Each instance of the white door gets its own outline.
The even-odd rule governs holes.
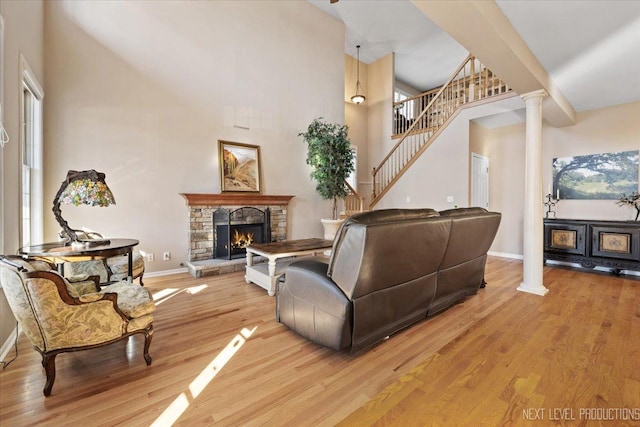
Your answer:
[[[471,206],[483,207],[488,209],[489,205],[489,158],[472,152],[472,195]]]

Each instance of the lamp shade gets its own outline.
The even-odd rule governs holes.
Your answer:
[[[67,175],[54,199],[53,211],[56,219],[62,228],[64,233],[69,239],[69,243],[74,243],[80,241],[78,234],[82,232],[70,228],[66,220],[63,219],[61,215],[60,204],[81,205],[98,206],[103,207],[115,204],[115,198],[105,182],[105,174],[94,170],[78,171],[70,170]]]
[[[365,101],[365,99],[366,99],[364,95],[357,94],[351,97],[351,101],[356,104],[359,104]]]
[[[82,204],[92,206],[96,206],[105,207],[116,203],[113,194],[104,181],[104,179],[96,181],[89,178],[78,178],[69,183],[60,196],[60,202],[66,204],[78,206]]]

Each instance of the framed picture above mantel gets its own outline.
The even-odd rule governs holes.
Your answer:
[[[219,161],[219,165],[221,177],[221,190],[223,193],[228,192],[240,192],[261,193],[261,178],[260,147],[255,145],[219,140],[218,143]]]

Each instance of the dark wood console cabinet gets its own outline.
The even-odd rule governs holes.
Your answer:
[[[640,271],[640,222],[632,221],[613,221],[554,219],[544,219],[544,259],[574,263],[578,263],[587,268],[592,268],[599,266],[611,268],[613,273],[618,274],[623,270],[631,270]]]

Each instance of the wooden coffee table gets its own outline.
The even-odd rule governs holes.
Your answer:
[[[252,244],[246,248],[246,270],[245,279],[247,283],[254,283],[267,290],[270,296],[274,296],[276,292],[276,287],[278,279],[283,273],[286,266],[295,261],[295,257],[306,255],[314,255],[332,247],[333,241],[316,238],[308,238],[310,239],[290,240],[260,244]],[[253,264],[253,254],[267,257],[268,263]]]

